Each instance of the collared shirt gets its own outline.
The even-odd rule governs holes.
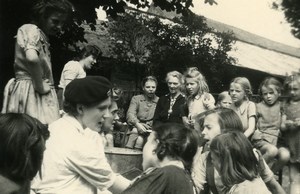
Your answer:
[[[215,106],[215,100],[213,96],[209,93],[205,93],[200,96],[201,95],[196,95],[194,98],[189,101],[188,102],[188,110],[189,112],[188,117],[194,119],[194,117],[203,112],[214,108]]]
[[[42,165],[41,173],[42,177],[38,175],[33,179],[31,188],[37,193],[66,194],[95,194],[97,189],[104,190],[110,187],[113,183],[115,179],[115,175],[107,161],[105,155],[101,137],[98,133],[87,128],[83,129],[80,123],[73,117],[66,114],[65,116],[49,125],[50,137],[46,142],[46,148]]]
[[[256,119],[256,107],[254,102],[248,100],[246,101],[245,101],[238,107],[234,105],[234,102],[231,106],[231,110],[232,109],[237,113],[241,120],[243,125],[243,129],[244,131],[248,129],[249,125],[249,118],[251,117],[255,117]]]
[[[146,100],[145,96],[143,94],[141,95],[137,95],[132,97],[129,108],[127,112],[127,119],[128,123],[133,125],[138,122],[150,122],[152,123],[153,118],[157,103],[159,99],[156,95],[151,101]]]

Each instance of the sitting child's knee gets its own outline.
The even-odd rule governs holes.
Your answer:
[[[290,154],[289,150],[288,150],[285,148],[279,148],[278,153],[278,159],[283,162],[288,162],[290,159]]]

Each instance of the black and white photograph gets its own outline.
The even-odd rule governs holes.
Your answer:
[[[300,2],[296,0],[0,0],[0,194],[300,194]]]

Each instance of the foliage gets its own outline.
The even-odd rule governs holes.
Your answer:
[[[292,26],[293,27],[292,32],[296,38],[300,39],[300,5],[298,0],[283,0],[282,3],[283,8],[285,13],[285,16],[287,20]]]
[[[292,33],[296,38],[300,39],[300,4],[298,0],[281,0],[281,2],[275,1],[273,3],[273,8],[276,9],[282,9],[284,12],[286,20],[290,23],[293,29],[292,28]]]
[[[212,29],[207,26],[203,17],[197,16],[191,13],[183,17],[175,19],[174,21],[164,20],[160,18],[134,12],[130,12],[120,17],[109,26],[109,33],[114,38],[112,50],[120,63],[116,66],[116,72],[125,72],[129,64],[133,65],[129,69],[133,71],[134,75],[140,75],[141,77],[134,76],[139,79],[144,75],[156,75],[159,80],[164,80],[164,76],[168,71],[175,70],[183,72],[187,67],[196,66],[207,75],[208,75],[215,85],[221,84],[224,74],[220,65],[234,64],[234,59],[228,56],[227,53],[231,48],[234,39],[232,35],[228,33],[222,33],[216,32],[212,33]],[[137,79],[135,83],[139,83]]]

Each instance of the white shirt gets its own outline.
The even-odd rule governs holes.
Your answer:
[[[50,137],[46,142],[46,149],[44,153],[44,159],[42,165],[42,178],[40,178],[39,174],[33,179],[31,188],[37,193],[66,194],[95,194],[97,189],[104,190],[108,188],[113,184],[116,175],[112,170],[106,159],[101,137],[98,133],[87,128],[83,129],[80,123],[73,117],[66,114],[58,120],[49,125]]]
[[[86,73],[81,64],[77,61],[68,61],[70,62],[66,63],[62,71],[59,84],[59,87],[64,89],[66,87],[67,83],[66,81],[72,81],[72,80],[86,77]]]
[[[201,113],[214,108],[215,100],[213,96],[209,93],[205,93],[201,95],[202,96],[197,95],[190,101],[189,102],[188,107],[189,113],[188,117],[194,119],[195,117],[196,116]]]

